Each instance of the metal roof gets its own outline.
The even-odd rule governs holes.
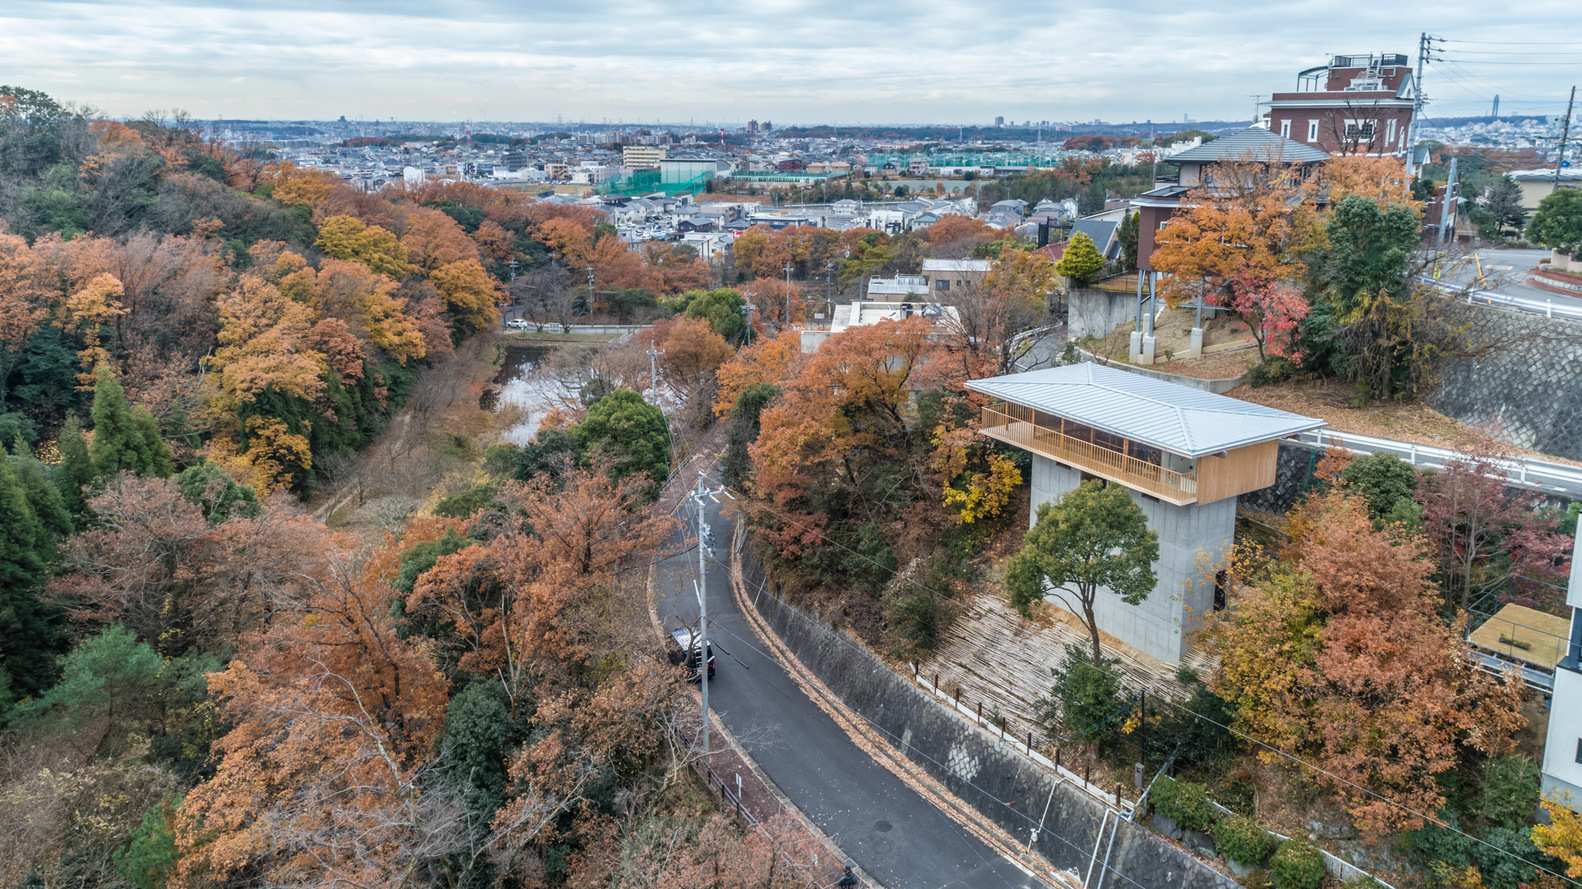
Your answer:
[[[1272,161],[1288,163],[1306,163],[1326,160],[1329,155],[1320,149],[1288,139],[1261,127],[1253,126],[1163,159],[1166,163],[1214,163],[1239,160]]]
[[[1069,419],[1087,426],[1188,457],[1199,457],[1324,427],[1323,421],[1094,363],[1080,364],[970,381],[967,385],[971,390]]]

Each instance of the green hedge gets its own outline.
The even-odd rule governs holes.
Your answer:
[[[1226,858],[1248,867],[1258,867],[1264,864],[1275,850],[1277,843],[1274,837],[1248,818],[1233,816],[1221,820],[1214,827],[1214,838],[1219,851]]]
[[[1327,873],[1322,852],[1315,846],[1302,840],[1289,840],[1281,845],[1271,860],[1269,868],[1271,881],[1275,889],[1318,889],[1325,880]]]
[[[1154,783],[1150,796],[1155,812],[1175,822],[1183,831],[1204,832],[1213,827],[1217,816],[1208,799],[1208,790],[1205,784],[1178,781],[1167,776],[1162,776]]]

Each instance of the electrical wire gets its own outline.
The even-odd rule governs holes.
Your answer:
[[[1371,788],[1331,772],[1294,754],[1289,753],[1202,714],[1191,710],[1184,705],[1160,696],[1165,704],[1204,721],[1261,749],[1319,774],[1426,822],[1436,825],[1545,873],[1555,876],[1572,885],[1582,887],[1582,883],[1551,870],[1449,824],[1441,823],[1439,819],[1392,800]],[[893,575],[897,573],[895,568],[884,564],[835,540],[829,540],[830,544]],[[816,530],[806,524],[759,501],[752,501],[754,506],[806,530]],[[941,596],[946,595],[913,580],[919,587]],[[1099,669],[1109,672],[1117,679],[1124,679],[1124,675],[1108,670],[1099,664]]]

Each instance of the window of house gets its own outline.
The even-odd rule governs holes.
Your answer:
[[[1367,143],[1373,141],[1375,122],[1370,120],[1348,120],[1345,127],[1345,140],[1349,143]]]
[[[1582,765],[1582,738],[1579,738],[1577,747],[1576,762]]]
[[[1387,145],[1396,141],[1397,121],[1391,118],[1387,123],[1387,128],[1385,141]]]
[[[1319,123],[1315,120],[1310,120],[1308,123],[1308,128],[1307,141],[1312,142],[1317,141],[1318,135],[1318,129]]]
[[[941,279],[936,282],[937,290],[941,292],[948,292],[950,289],[950,284],[949,280]]]
[[[1280,135],[1284,138],[1289,138],[1291,129],[1291,120],[1282,120],[1280,127]]]

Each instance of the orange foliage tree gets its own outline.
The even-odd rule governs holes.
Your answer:
[[[1312,201],[1313,185],[1297,166],[1252,156],[1218,165],[1211,182],[1193,189],[1187,197],[1188,209],[1174,218],[1158,235],[1150,263],[1165,276],[1160,294],[1172,307],[1202,296],[1209,304],[1224,305],[1238,276],[1251,280],[1286,282],[1300,278],[1307,270],[1301,254],[1321,237]]]
[[[1375,530],[1365,502],[1342,489],[1306,500],[1290,514],[1291,546],[1273,563],[1241,553],[1229,570],[1237,592],[1229,616],[1206,627],[1203,640],[1221,662],[1210,688],[1237,707],[1237,726],[1257,740],[1313,761],[1319,767],[1310,777],[1337,795],[1363,830],[1413,829],[1438,813],[1446,800],[1437,779],[1468,756],[1509,751],[1524,720],[1520,713],[1522,682],[1517,674],[1498,679],[1479,670],[1471,660],[1459,625],[1447,625],[1436,615],[1440,596],[1429,578],[1433,569],[1425,540],[1396,529]]]
[[[858,511],[871,515],[886,511],[885,494],[874,487],[875,472],[902,471],[915,490],[933,490],[926,463],[910,459],[918,434],[908,410],[913,391],[928,385],[935,352],[928,340],[929,322],[919,318],[851,329],[828,339],[785,385],[781,400],[762,413],[760,435],[749,451],[757,468],[755,495],[775,511],[762,513],[761,520],[778,552],[792,558],[823,542],[825,526],[844,517],[814,506],[814,499],[847,498]]]

